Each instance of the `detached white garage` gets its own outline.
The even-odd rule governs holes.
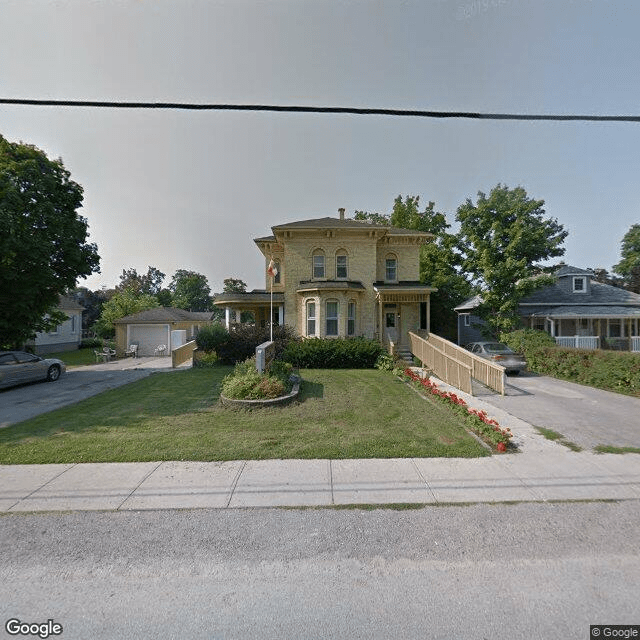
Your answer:
[[[164,346],[164,356],[170,356],[172,348],[179,346],[185,342],[194,339],[201,327],[212,323],[213,312],[192,312],[169,307],[158,307],[127,316],[115,321],[117,350],[120,356],[128,350],[130,345],[138,344],[138,356],[151,356],[158,355],[158,348]]]
[[[127,326],[127,345],[138,344],[138,355],[143,356],[152,356],[156,354],[157,350],[161,345],[165,345],[164,354],[170,356],[170,324],[143,324],[139,325],[133,324]]]

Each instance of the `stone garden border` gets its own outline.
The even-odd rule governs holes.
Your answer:
[[[223,406],[230,408],[241,408],[248,409],[279,406],[285,406],[294,400],[299,394],[300,385],[303,380],[298,376],[294,376],[294,380],[291,392],[287,395],[271,399],[261,399],[251,400],[227,398],[221,394],[220,401]]]

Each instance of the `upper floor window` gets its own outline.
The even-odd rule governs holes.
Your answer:
[[[326,303],[326,332],[325,332],[327,336],[338,336],[338,301],[334,300],[328,300]]]
[[[388,255],[385,260],[385,281],[397,281],[397,258],[393,255]]]
[[[313,279],[320,279],[325,278],[325,258],[324,253],[320,250],[316,250],[313,254],[312,261],[313,259]]]
[[[274,265],[276,269],[276,274],[274,278],[274,284],[280,284],[281,282],[281,264],[279,260],[274,260]]]
[[[586,285],[586,276],[573,276],[573,293],[586,293],[587,288]]]
[[[346,279],[348,276],[348,268],[347,255],[344,250],[340,250],[336,255],[336,279]]]

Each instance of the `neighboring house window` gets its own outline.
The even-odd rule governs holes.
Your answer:
[[[340,251],[336,256],[336,279],[346,279],[348,276],[347,261],[347,257],[346,252]]]
[[[621,321],[618,319],[609,319],[609,337],[614,338],[621,337],[622,333],[621,328]]]
[[[586,277],[582,276],[577,276],[573,278],[573,293],[586,293]]]
[[[320,279],[325,278],[325,258],[324,253],[320,250],[316,250],[313,255],[313,279]]]
[[[326,301],[326,336],[338,336],[338,301],[332,300]]]
[[[77,317],[74,315],[72,315],[71,318],[71,333],[76,333],[77,331],[77,325],[76,327],[77,321]]]
[[[306,317],[307,327],[306,336],[312,336],[316,335],[316,303],[312,301],[308,301],[306,307]]]
[[[385,264],[385,281],[397,281],[397,258],[391,255],[386,257]]]
[[[356,303],[352,301],[348,303],[347,326],[347,335],[351,336],[355,335],[356,313]]]
[[[461,314],[463,318],[463,323],[465,327],[469,327],[471,323],[470,322],[470,314]]]

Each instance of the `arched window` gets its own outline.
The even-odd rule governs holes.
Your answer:
[[[393,282],[397,281],[397,257],[393,254],[388,254],[385,259],[385,281]]]
[[[336,253],[336,273],[336,279],[346,279],[348,276],[348,258],[347,253],[344,249],[339,249]]]
[[[281,282],[281,264],[280,260],[277,259],[273,261],[276,269],[276,274],[274,278],[274,284],[280,284]]]
[[[347,336],[354,336],[356,332],[356,302],[352,300],[348,302],[347,317]]]
[[[330,336],[338,336],[338,322],[339,304],[337,300],[326,300],[326,312],[325,316],[326,328],[325,335]]]
[[[325,278],[325,257],[324,253],[321,249],[317,249],[313,251],[312,262],[312,273],[313,279],[321,279]]]
[[[309,300],[306,304],[306,336],[316,336],[316,304],[314,300]]]

